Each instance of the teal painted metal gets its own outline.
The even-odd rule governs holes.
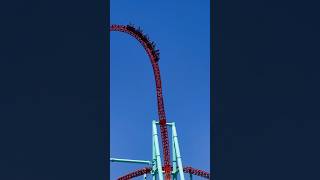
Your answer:
[[[154,120],[152,122],[152,161],[140,160],[124,159],[114,158],[110,158],[111,163],[112,162],[121,162],[130,163],[147,164],[152,166],[152,172],[151,170],[152,179],[155,180],[163,180],[163,176],[164,172],[162,169],[162,163],[160,153],[160,148],[158,134],[157,130],[157,126],[160,123]],[[178,138],[175,123],[173,122],[171,123],[167,123],[167,126],[170,126],[172,130],[172,159],[173,161],[172,180],[178,180],[178,173],[179,175],[179,180],[185,180],[185,179],[180,151]],[[144,174],[142,179],[146,180],[148,174]],[[192,179],[192,174],[190,174],[190,179]]]
[[[158,138],[156,123],[156,121],[153,121],[152,125],[153,127],[153,132],[154,144],[156,159],[157,168],[159,180],[163,180],[162,166],[161,161],[160,152]]]
[[[139,160],[125,159],[114,158],[110,158],[110,161],[113,162],[120,162],[133,163],[146,164],[151,165],[152,163],[152,162],[144,160]]]
[[[157,167],[157,163],[156,163],[157,161],[154,143],[155,143],[153,133],[154,135],[153,129],[152,131],[152,170],[151,172],[152,176],[152,180],[156,180],[156,173]]]
[[[166,123],[166,125],[171,126],[172,126],[173,123]],[[160,124],[158,121],[155,122],[157,125]]]
[[[175,123],[172,123],[172,130],[173,142],[173,146],[175,147],[177,163],[178,163],[179,174],[180,176],[180,180],[185,180],[184,175],[182,161],[180,151],[178,139],[177,133],[175,125]]]
[[[173,167],[173,173],[172,171],[173,178],[171,179],[176,180],[177,180],[177,171],[178,173],[177,168],[177,164],[176,151],[174,145],[172,145],[172,153],[173,153],[172,157],[173,161],[172,159],[173,163],[172,161]],[[174,139],[172,134],[172,142],[174,142]]]

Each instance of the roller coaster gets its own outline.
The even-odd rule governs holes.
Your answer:
[[[133,24],[127,25],[117,25],[115,24],[110,26],[110,31],[114,31],[121,32],[128,34],[138,40],[145,50],[151,62],[156,83],[157,106],[158,110],[159,122],[153,121],[153,148],[153,157],[154,157],[152,162],[145,161],[117,159],[111,158],[111,161],[116,162],[124,162],[145,163],[151,165],[151,166],[136,170],[118,178],[118,180],[128,180],[137,177],[141,176],[145,176],[145,180],[147,174],[153,174],[153,179],[155,179],[158,174],[159,180],[163,179],[162,173],[164,173],[164,180],[171,180],[171,176],[175,180],[177,179],[177,173],[179,172],[181,180],[184,180],[184,176],[183,173],[189,173],[191,178],[192,175],[199,176],[210,180],[210,175],[208,172],[190,167],[182,167],[180,152],[174,123],[167,123],[167,121],[164,106],[162,91],[162,86],[159,66],[158,62],[160,58],[160,54],[154,42],[150,41],[149,37],[143,33],[143,32],[140,28],[136,28]],[[171,166],[170,155],[170,151],[168,133],[167,126],[171,126],[172,128],[173,135],[172,139],[174,148],[173,149],[174,153],[173,156],[173,166]],[[161,162],[157,134],[156,124],[160,124],[160,128],[162,143],[162,148],[164,160],[164,165],[162,168]]]

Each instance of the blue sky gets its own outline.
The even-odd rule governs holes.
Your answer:
[[[168,121],[176,122],[177,129],[184,166],[191,166],[208,171],[210,167],[210,71],[210,24],[209,20],[210,13],[209,0],[197,1],[169,1],[165,0],[161,1],[140,0],[136,1],[128,0],[111,0],[111,24],[127,24],[131,22],[141,27],[157,45],[160,50],[160,59],[159,64],[161,72],[163,87],[164,103]],[[124,158],[150,160],[152,156],[151,152],[152,148],[151,121],[158,118],[157,109],[154,77],[150,62],[144,50],[136,40],[126,34],[113,31],[110,36],[111,40],[110,84],[111,92],[111,105],[110,139],[111,143],[110,156],[117,158]],[[143,167],[142,165],[111,163],[111,180],[135,169]]]

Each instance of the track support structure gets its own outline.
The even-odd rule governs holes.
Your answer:
[[[110,158],[110,162],[131,163],[146,164],[151,165],[151,172],[152,180],[164,180],[165,171],[163,170],[164,168],[163,164],[162,164],[160,148],[158,130],[157,126],[161,126],[159,122],[153,119],[152,124],[152,161],[144,160],[123,159],[115,158]],[[176,127],[174,122],[170,123],[166,123],[166,127],[167,126],[171,127],[172,133],[172,150],[173,164],[171,173],[172,177],[173,180],[178,180],[178,175],[180,180],[185,180],[184,172],[180,150],[177,132]],[[147,173],[143,173],[143,179],[146,180],[147,178]]]

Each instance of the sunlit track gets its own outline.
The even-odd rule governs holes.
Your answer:
[[[158,62],[160,58],[159,55],[159,50],[156,50],[155,43],[150,41],[148,37],[144,35],[140,28],[136,28],[132,25],[111,25],[110,31],[116,31],[126,33],[130,35],[140,42],[140,43],[144,48],[151,62],[153,69],[156,85],[157,103],[160,128],[162,143],[164,161],[164,165],[162,169],[165,175],[165,180],[171,180],[172,171],[172,167],[170,163],[170,151],[168,135],[166,116],[164,108],[164,105],[162,93],[162,86],[159,66]],[[140,176],[148,174],[152,172],[152,167],[146,167],[141,169],[140,169],[127,174],[117,179],[119,180],[128,180]],[[202,177],[208,179],[210,178],[210,174],[204,171],[190,167],[184,167],[182,172]],[[179,166],[183,168],[183,165]]]
[[[111,25],[110,31],[118,31],[126,33],[132,36],[139,41],[146,51],[148,55],[152,65],[156,83],[157,102],[158,106],[158,114],[159,118],[161,135],[162,143],[164,158],[165,178],[166,180],[170,180],[171,178],[170,163],[170,155],[168,135],[166,123],[166,117],[164,107],[162,92],[162,86],[159,65],[158,67],[159,55],[159,50],[155,50],[155,44],[149,40],[147,36],[143,34],[141,30],[137,29],[133,26],[129,25],[126,26],[122,25]]]
[[[152,168],[150,167],[144,167],[146,168],[139,169],[135,171],[125,175],[117,179],[120,180],[125,180],[130,179],[141,176],[145,174],[150,174],[152,170]],[[206,179],[210,179],[210,175],[209,173],[202,170],[197,169],[190,167],[184,167],[183,169],[184,173],[186,173],[201,177],[205,178]],[[172,170],[172,167],[171,168]]]

